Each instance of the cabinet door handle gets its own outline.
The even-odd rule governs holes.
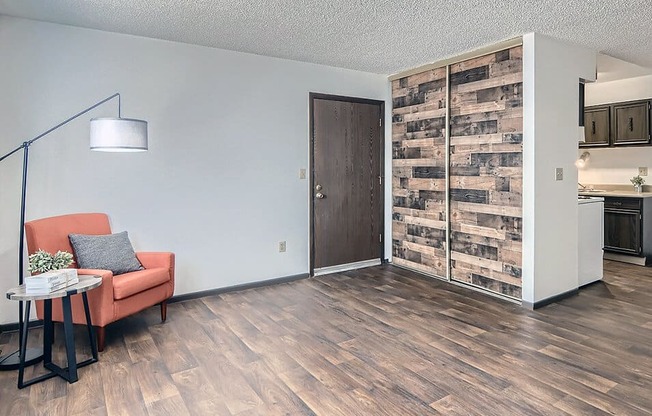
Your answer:
[[[592,121],[592,125],[591,130],[592,135],[595,135],[596,133],[596,125],[595,121]]]
[[[633,118],[631,117],[629,117],[629,123],[628,121],[629,131],[632,132],[633,130]]]

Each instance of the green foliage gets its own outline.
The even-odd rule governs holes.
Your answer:
[[[36,272],[41,273],[53,270],[57,270],[69,267],[73,262],[73,255],[65,251],[58,251],[53,255],[43,250],[38,250],[37,252],[29,256],[29,263],[28,270],[32,273]]]
[[[630,179],[630,181],[633,185],[637,187],[641,186],[645,183],[645,179],[643,178],[639,175],[636,176]]]

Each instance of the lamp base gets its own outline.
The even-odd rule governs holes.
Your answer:
[[[14,352],[0,357],[0,371],[8,371],[15,370],[19,369],[19,351]],[[40,362],[43,360],[43,353],[42,349],[38,348],[27,348],[25,362],[25,366],[31,366]]]

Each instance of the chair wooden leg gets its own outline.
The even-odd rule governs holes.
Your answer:
[[[100,352],[104,351],[105,343],[105,327],[96,327],[97,341],[97,347],[99,352]]]
[[[164,301],[160,303],[161,309],[161,318],[162,322],[165,322],[167,317],[167,301]]]

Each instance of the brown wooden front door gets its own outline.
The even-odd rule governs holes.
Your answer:
[[[383,102],[350,98],[311,94],[312,160],[311,196],[312,226],[311,270],[382,258],[382,222],[383,197],[381,172],[383,143]]]

